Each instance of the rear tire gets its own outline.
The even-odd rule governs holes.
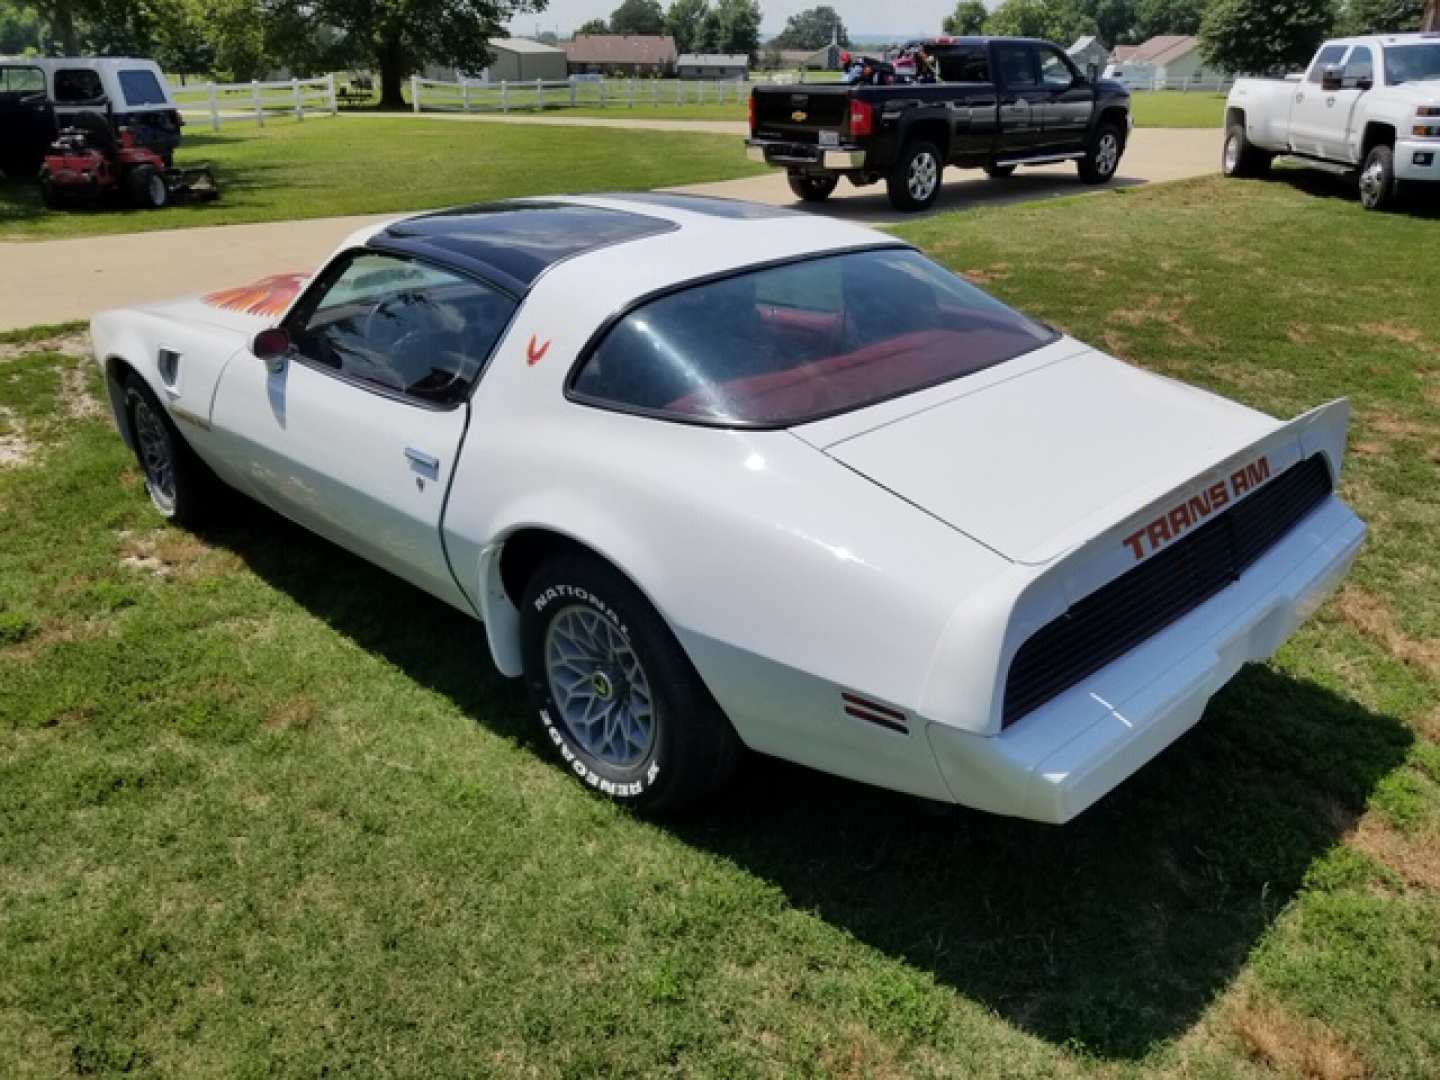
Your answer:
[[[1086,156],[1077,163],[1080,177],[1086,184],[1099,184],[1108,182],[1115,174],[1125,147],[1124,136],[1120,129],[1112,124],[1102,124],[1096,131],[1087,150]]]
[[[1231,178],[1257,178],[1267,175],[1273,161],[1273,155],[1256,147],[1249,141],[1244,124],[1235,123],[1228,128],[1222,153],[1222,175]]]
[[[548,743],[566,769],[597,793],[646,813],[674,812],[689,807],[713,794],[730,779],[742,756],[742,744],[669,628],[639,590],[618,571],[595,556],[579,553],[558,556],[541,566],[528,583],[521,606],[521,644],[526,683]]]
[[[125,180],[128,193],[132,202],[142,209],[158,209],[164,207],[169,199],[169,192],[164,177],[158,169],[151,165],[139,165],[130,171]]]
[[[145,479],[147,493],[156,509],[166,519],[182,525],[191,526],[203,521],[209,514],[214,503],[218,481],[185,441],[152,391],[139,376],[132,374],[125,380],[125,411],[135,453]]]
[[[1393,149],[1387,145],[1379,145],[1372,148],[1367,155],[1358,180],[1358,190],[1362,205],[1366,210],[1385,211],[1395,208],[1399,201],[1399,192],[1394,170]]]
[[[791,170],[787,175],[788,184],[793,193],[800,199],[807,202],[822,202],[828,199],[837,188],[839,177],[834,175],[819,176]]]
[[[1013,165],[1006,165],[988,164],[983,167],[986,175],[993,179],[1003,179],[1008,178],[1015,173],[1017,166]]]
[[[929,142],[917,140],[906,144],[887,179],[887,190],[891,204],[899,211],[912,212],[928,209],[935,201],[941,189],[944,164],[938,148]]]

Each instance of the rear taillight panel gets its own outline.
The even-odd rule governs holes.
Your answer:
[[[867,136],[873,133],[874,110],[866,101],[858,100],[851,100],[848,116],[848,126],[849,134],[853,137]]]
[[[753,136],[756,128],[756,102],[753,90],[748,99],[748,122],[750,131]]]

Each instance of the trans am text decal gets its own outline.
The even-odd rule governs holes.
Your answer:
[[[203,296],[202,301],[209,305],[253,315],[270,317],[282,314],[298,294],[308,276],[296,272],[268,276],[246,286],[217,291]]]
[[[1148,550],[1153,554],[1236,499],[1258,487],[1271,477],[1268,457],[1263,457],[1235,471],[1227,481],[1219,481],[1160,516],[1124,540],[1138,562],[1144,558]]]

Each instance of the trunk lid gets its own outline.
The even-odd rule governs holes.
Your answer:
[[[842,131],[846,122],[850,96],[849,87],[842,85],[820,86],[798,84],[756,87],[753,91],[755,106],[755,138],[774,139],[803,144],[817,144],[821,130]]]
[[[918,394],[917,411],[897,416],[892,406],[877,427],[853,420],[848,430],[823,423],[794,431],[837,461],[1009,559],[1031,566],[1050,562],[1231,455],[1281,428],[1273,418],[1200,390],[1139,370],[1092,349],[971,388],[962,380],[949,386],[960,393],[945,399]]]

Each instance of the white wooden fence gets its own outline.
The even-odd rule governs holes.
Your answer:
[[[181,113],[207,116],[213,130],[219,130],[223,122],[252,121],[263,127],[267,116],[290,116],[303,121],[307,115],[326,114],[334,115],[338,110],[334,73],[320,78],[240,83],[200,83],[171,89]]]
[[[739,103],[747,100],[752,85],[747,81],[630,79],[612,80],[582,76],[553,81],[488,82],[466,79],[455,81],[433,80],[413,75],[410,86],[412,111],[498,111],[502,113],[576,107],[601,108],[634,108],[666,105]]]

